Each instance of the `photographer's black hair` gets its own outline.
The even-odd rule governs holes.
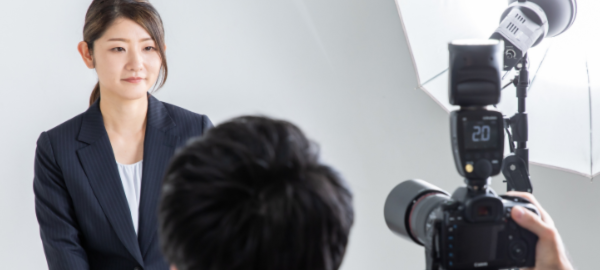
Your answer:
[[[304,135],[299,128],[288,122],[261,117],[246,116],[233,119],[210,130],[201,138],[191,142],[177,153],[171,162],[165,177],[159,210],[160,238],[163,252],[168,260],[180,270],[242,270],[337,270],[342,262],[354,216],[352,204],[352,195],[345,183],[333,169],[319,163],[317,148]]]

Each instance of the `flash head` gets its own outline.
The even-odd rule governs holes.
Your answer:
[[[548,29],[547,36],[552,37],[557,36],[569,29],[576,19],[577,11],[577,4],[576,0],[529,0],[525,1],[513,0],[509,0],[510,5],[509,8],[517,6],[521,3],[526,2],[534,3],[540,7],[543,10],[548,21]],[[507,14],[508,8],[500,19],[504,20]]]
[[[510,5],[503,13],[501,17],[499,26],[491,37],[493,39],[505,40],[504,59],[504,70],[509,70],[516,66],[518,62],[527,52],[532,47],[536,46],[546,37],[554,37],[564,32],[574,23],[577,12],[576,0],[509,0]]]
[[[496,104],[500,101],[501,87],[501,71],[503,58],[502,54],[503,50],[503,41],[494,39],[470,39],[468,40],[456,40],[449,43],[449,94],[449,100],[451,105],[466,106],[484,106]]]

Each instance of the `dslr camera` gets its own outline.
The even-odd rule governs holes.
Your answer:
[[[457,171],[464,179],[465,185],[457,188],[452,195],[433,185],[421,180],[407,180],[396,186],[387,197],[384,209],[385,220],[389,228],[398,235],[425,247],[427,270],[451,269],[507,269],[525,267],[533,267],[535,263],[535,249],[538,239],[536,235],[521,227],[511,219],[511,209],[516,206],[521,206],[539,215],[535,206],[528,201],[519,197],[499,196],[490,188],[491,176],[501,173],[504,150],[504,123],[502,114],[487,107],[499,103],[501,90],[501,71],[503,67],[503,40],[472,40],[454,41],[449,44],[450,58],[449,87],[450,104],[461,106],[460,109],[452,112],[450,118],[451,126],[450,130],[453,155]]]

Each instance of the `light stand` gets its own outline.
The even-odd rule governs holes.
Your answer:
[[[552,37],[557,36],[564,32],[574,23],[577,12],[576,0],[509,0],[510,6],[502,13],[500,26],[496,30],[491,38],[504,40],[505,44],[504,63],[504,70],[511,70],[514,65],[520,74],[512,81],[517,88],[518,106],[518,111],[514,116],[504,119],[506,129],[509,139],[511,154],[504,159],[502,172],[506,179],[508,191],[521,191],[530,193],[533,191],[529,176],[529,151],[527,147],[528,135],[528,125],[525,102],[529,85],[528,59],[527,54],[528,49],[537,45],[546,37]]]
[[[516,68],[519,69],[519,74],[513,81],[517,89],[518,107],[518,112],[510,118],[504,118],[505,125],[509,140],[510,150],[512,154],[504,158],[502,173],[506,177],[507,191],[519,191],[532,193],[533,191],[529,176],[529,149],[527,148],[528,134],[528,120],[526,112],[526,104],[527,90],[529,86],[528,58],[526,54],[519,62]],[[515,141],[517,144],[515,149]]]

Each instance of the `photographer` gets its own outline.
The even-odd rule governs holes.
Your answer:
[[[533,195],[529,193],[512,191],[506,195],[522,197],[528,200],[536,206],[540,212],[542,218],[521,207],[513,207],[511,214],[512,218],[522,227],[536,234],[539,238],[536,248],[536,265],[534,270],[571,270],[573,268],[567,257],[565,249],[560,236],[551,217],[542,207]]]
[[[160,237],[163,252],[174,270],[212,269],[217,270],[243,269],[248,270],[337,270],[342,262],[354,217],[351,193],[339,175],[331,168],[321,164],[316,149],[297,127],[288,122],[260,117],[240,117],[220,125],[208,131],[204,137],[191,142],[176,154],[169,167],[164,181],[159,213]],[[510,193],[529,199],[542,211],[542,220],[516,206],[511,214],[519,224],[537,234],[540,238],[537,249],[536,269],[572,269],[567,259],[559,236],[550,218],[531,194]]]
[[[288,122],[260,117],[239,117],[209,130],[205,136],[192,142],[175,155],[167,171],[163,185],[159,212],[160,236],[163,252],[174,269],[184,270],[201,269],[224,270],[240,269],[251,270],[336,270],[341,265],[354,217],[351,193],[345,183],[333,169],[320,163],[317,149],[296,126]]]

